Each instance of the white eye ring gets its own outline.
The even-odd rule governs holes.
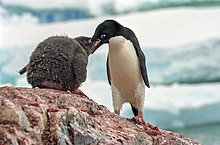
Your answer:
[[[101,37],[101,38],[105,38],[106,36],[106,34],[102,34]]]

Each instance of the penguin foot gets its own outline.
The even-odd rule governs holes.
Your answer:
[[[144,121],[143,112],[142,111],[138,111],[138,112],[137,116],[134,117],[130,119],[128,119],[128,121],[133,122],[134,122],[141,125],[145,125],[147,123]]]
[[[141,125],[145,125],[146,123],[144,120],[143,116],[139,115],[135,116],[133,119],[132,117],[133,122],[135,122]]]

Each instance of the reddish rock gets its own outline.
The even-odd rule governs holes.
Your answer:
[[[0,144],[5,145],[9,144],[18,145],[16,144],[26,145],[37,144],[35,145],[48,144],[69,145],[94,144],[92,145],[101,144],[124,144],[139,145],[143,144],[156,145],[200,145],[196,142],[179,134],[159,129],[149,124],[145,126],[135,124],[120,116],[111,112],[105,107],[94,102],[82,93],[78,94],[49,89],[2,87],[0,90]]]

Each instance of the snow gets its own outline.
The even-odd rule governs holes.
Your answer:
[[[106,19],[114,19],[118,21],[122,24],[132,29],[136,34],[139,39],[140,43],[142,47],[162,47],[167,48],[192,42],[204,40],[210,38],[216,38],[220,37],[220,28],[219,30],[220,22],[220,9],[204,9],[191,9],[181,8],[179,9],[169,9],[150,12],[135,13],[127,15],[115,16],[105,16],[93,19],[89,19],[78,21],[59,23],[40,25],[35,24],[19,25],[17,23],[9,24],[2,25],[2,31],[4,36],[0,45],[0,49],[4,48],[34,44],[35,44],[49,36],[54,35],[66,34],[72,37],[82,35],[86,35],[91,36],[93,33],[97,25]]]

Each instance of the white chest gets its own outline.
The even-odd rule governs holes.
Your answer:
[[[133,97],[134,93],[137,88],[138,84],[143,81],[140,71],[140,67],[138,58],[136,52],[132,43],[128,40],[121,36],[117,37],[115,37],[110,40],[109,47],[109,66],[112,84],[117,88],[123,98],[128,98]]]

